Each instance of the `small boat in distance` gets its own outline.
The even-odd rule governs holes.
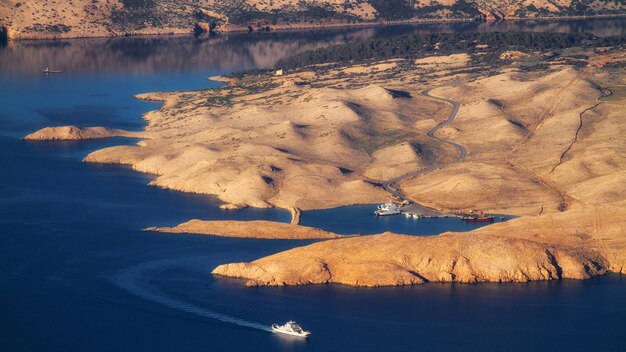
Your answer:
[[[44,75],[45,74],[56,73],[62,73],[62,71],[58,70],[50,70],[49,67],[45,67],[47,68],[43,70]]]
[[[308,337],[311,333],[302,329],[295,321],[289,321],[283,325],[273,324],[272,327],[273,332],[285,334],[304,338]]]
[[[400,214],[401,212],[401,206],[393,202],[389,202],[391,203],[386,203],[378,206],[376,211],[374,213],[378,216],[384,216]]]

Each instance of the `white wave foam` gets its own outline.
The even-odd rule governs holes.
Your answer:
[[[175,298],[171,297],[146,283],[142,282],[141,278],[146,278],[150,272],[170,267],[175,267],[182,264],[182,260],[157,260],[144,263],[130,268],[117,275],[114,281],[121,288],[135,295],[148,300],[162,304],[171,308],[179,310],[207,318],[217,320],[222,322],[264,331],[272,331],[270,327],[259,323],[239,318],[211,310],[194,305]],[[189,262],[190,258],[186,258],[184,262]]]

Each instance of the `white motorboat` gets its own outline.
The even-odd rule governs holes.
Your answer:
[[[304,338],[308,337],[311,333],[302,329],[295,321],[288,321],[285,325],[272,324],[272,330],[273,332],[296,336]]]
[[[374,213],[378,216],[383,216],[400,214],[401,212],[401,206],[396,204],[397,203],[389,202],[391,203],[386,203],[378,206],[376,212]]]

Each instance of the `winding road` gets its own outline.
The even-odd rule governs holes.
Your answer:
[[[458,83],[455,81],[440,86],[427,89],[422,92],[422,95],[440,101],[451,104],[452,108],[446,120],[442,121],[426,133],[428,137],[442,143],[450,145],[458,150],[458,154],[457,158],[447,163],[436,164],[429,167],[413,171],[403,175],[393,178],[382,183],[383,188],[388,192],[394,196],[402,199],[406,198],[400,191],[393,187],[393,185],[402,180],[431,172],[440,168],[463,161],[467,155],[467,151],[465,147],[455,142],[435,136],[437,131],[453,122],[457,115],[460,108],[460,102],[450,99],[431,95],[430,92],[434,89]]]

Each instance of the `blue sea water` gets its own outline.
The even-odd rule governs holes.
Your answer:
[[[307,33],[275,33],[260,36],[234,35],[198,40],[189,37],[110,39],[13,43],[0,51],[0,351],[510,351],[626,351],[626,279],[616,274],[585,281],[542,282],[522,284],[430,284],[414,287],[363,289],[335,285],[275,288],[246,288],[237,280],[213,277],[209,271],[220,263],[251,260],[313,241],[278,241],[233,239],[196,235],[172,235],[140,231],[147,226],[170,226],[193,218],[289,221],[289,213],[276,209],[247,209],[221,212],[212,197],[184,194],[146,186],[151,178],[120,166],[82,164],[81,159],[92,150],[135,141],[122,139],[73,142],[21,142],[21,136],[48,125],[104,126],[138,130],[144,125],[140,115],[159,106],[131,98],[136,93],[165,90],[200,89],[217,86],[205,77],[232,71],[270,66],[278,59],[299,50],[352,40],[417,31],[494,30],[477,24],[389,27]],[[303,224],[344,233],[369,234],[390,231],[421,235],[468,230],[473,226],[454,219],[411,220],[401,217],[375,218],[370,204],[304,213]],[[624,20],[519,24],[512,29],[612,32],[623,33]],[[271,323],[295,319],[314,333],[308,341],[270,334],[266,329]],[[46,66],[65,70],[64,74],[45,76],[39,73]]]

